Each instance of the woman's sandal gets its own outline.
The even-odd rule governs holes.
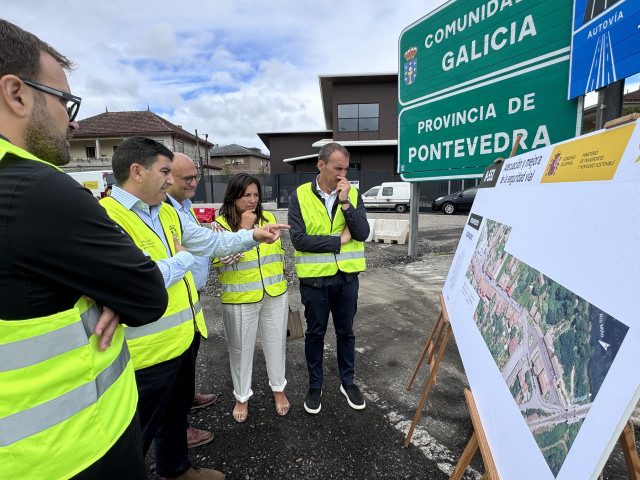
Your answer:
[[[287,414],[290,408],[290,405],[288,401],[286,404],[276,404],[275,408],[278,415],[283,416]]]
[[[234,420],[239,423],[243,423],[247,418],[248,414],[248,403],[245,410],[238,410],[234,406],[233,412],[232,412]]]

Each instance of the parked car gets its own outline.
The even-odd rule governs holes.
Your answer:
[[[441,211],[446,214],[453,214],[459,211],[470,211],[474,200],[478,190],[478,186],[469,188],[444,196],[436,198],[432,204],[432,211]]]
[[[383,182],[382,184],[371,188],[361,196],[366,208],[387,209],[394,209],[399,213],[403,213],[408,210],[410,201],[410,183],[404,182]]]

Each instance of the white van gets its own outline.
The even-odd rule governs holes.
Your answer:
[[[406,182],[385,182],[380,185],[373,187],[362,195],[363,202],[366,208],[393,209],[400,213],[404,213],[408,210],[410,201],[410,183]]]
[[[103,170],[99,171],[92,171],[70,172],[66,173],[73,178],[84,187],[89,189],[98,200],[108,195],[109,195],[112,186],[116,184],[116,181],[112,171],[108,170]]]

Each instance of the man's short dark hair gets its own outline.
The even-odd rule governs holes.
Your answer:
[[[119,185],[123,185],[129,178],[131,165],[135,163],[140,164],[144,169],[150,170],[152,166],[157,160],[159,155],[166,156],[173,161],[174,153],[162,144],[152,139],[140,136],[128,138],[118,146],[115,151],[112,158],[112,165],[113,173]]]
[[[350,155],[346,148],[338,143],[333,142],[324,145],[320,150],[318,156],[318,160],[326,164],[331,155],[336,151],[343,153],[347,158],[350,158]]]
[[[69,70],[73,66],[72,62],[48,44],[36,36],[5,20],[0,19],[0,78],[10,74],[15,75],[25,80],[37,81],[41,70],[40,59],[40,53],[44,52],[52,56],[63,69]]]

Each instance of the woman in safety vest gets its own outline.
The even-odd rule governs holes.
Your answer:
[[[285,373],[287,316],[288,312],[287,282],[284,272],[284,252],[279,238],[274,244],[262,244],[247,252],[214,259],[214,265],[222,285],[222,301],[223,323],[229,351],[230,366],[236,402],[232,415],[237,422],[244,422],[248,414],[248,401],[253,393],[251,389],[253,357],[257,334],[260,329],[261,342],[264,353],[270,385],[274,395],[276,412],[280,415],[286,415],[290,406],[284,393],[286,384]],[[220,211],[220,215],[212,225],[214,231],[249,229],[267,224],[276,223],[274,215],[263,210],[260,181],[252,175],[242,173],[231,176]]]

